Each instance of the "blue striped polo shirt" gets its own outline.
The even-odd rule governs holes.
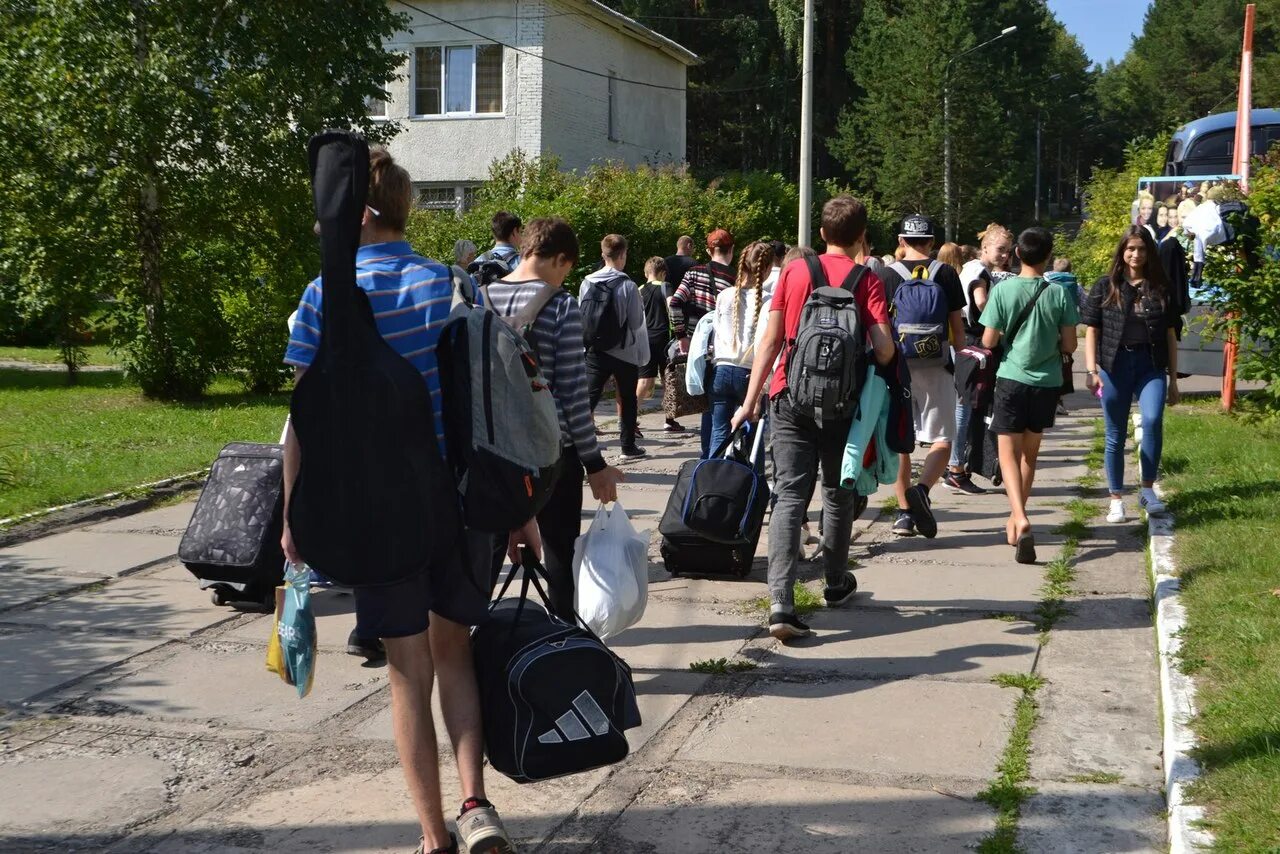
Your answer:
[[[387,342],[419,371],[430,392],[437,437],[442,454],[445,450],[441,388],[436,350],[440,335],[450,313],[453,294],[451,271],[447,266],[415,254],[406,240],[360,246],[358,250],[356,268],[358,284],[368,295],[378,331]],[[319,276],[308,285],[302,296],[284,360],[286,364],[302,368],[310,367],[319,344],[322,312],[322,288]]]

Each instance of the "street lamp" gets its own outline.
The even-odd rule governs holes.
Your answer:
[[[1015,25],[1003,29],[1000,34],[953,57],[946,64],[944,70],[944,155],[945,239],[950,242],[953,236],[952,201],[952,161],[951,140],[949,134],[950,111],[949,84],[951,65],[959,59],[989,45],[1014,32],[1019,28]]]

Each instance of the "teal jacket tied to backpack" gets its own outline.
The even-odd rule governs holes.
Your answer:
[[[873,365],[868,368],[859,403],[859,415],[850,428],[841,469],[841,486],[865,496],[873,494],[880,484],[889,484],[896,481],[899,473],[899,455],[888,448],[886,434],[888,425],[889,397],[888,385],[880,376]],[[875,452],[871,466],[865,465],[869,448]]]

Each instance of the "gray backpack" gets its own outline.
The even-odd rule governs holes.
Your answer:
[[[797,335],[792,341],[787,361],[786,376],[790,402],[799,412],[811,416],[819,423],[851,419],[855,415],[867,365],[865,336],[854,294],[868,268],[856,265],[840,287],[830,287],[818,258],[806,258],[813,289],[801,312]]]
[[[537,514],[551,494],[560,472],[561,434],[556,405],[548,383],[540,369],[537,352],[526,337],[536,318],[560,289],[545,286],[517,314],[504,318],[489,308],[462,303],[454,308],[441,335],[438,351],[449,462],[457,477],[466,527],[479,531],[501,533],[519,528]],[[481,289],[486,304],[491,305],[486,288]]]

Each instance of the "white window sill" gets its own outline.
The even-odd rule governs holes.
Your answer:
[[[413,122],[431,122],[465,120],[486,120],[503,119],[509,117],[504,113],[478,113],[472,114],[454,113],[456,114],[434,115],[422,115],[408,116],[407,120]]]

